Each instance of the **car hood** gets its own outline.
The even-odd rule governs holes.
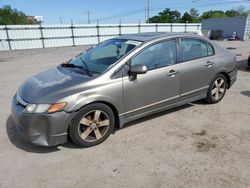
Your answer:
[[[64,96],[70,89],[70,88],[74,87],[92,79],[94,78],[89,76],[84,74],[84,73],[79,74],[74,72],[71,68],[65,68],[58,66],[59,67],[49,69],[38,74],[30,78],[22,84],[18,91],[19,96],[24,100],[29,103],[50,103],[51,101],[55,102],[60,98],[59,96],[63,94]]]

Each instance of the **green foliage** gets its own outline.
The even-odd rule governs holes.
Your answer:
[[[243,16],[248,16],[246,15],[250,14],[250,10],[246,11],[245,8],[246,7],[240,6],[238,8],[234,9],[228,10],[225,12],[228,17]]]
[[[187,12],[185,12],[181,18],[180,22],[183,23],[193,23],[193,19],[191,15]]]
[[[229,17],[231,17],[240,16],[240,13],[238,11],[234,10],[228,10],[224,13]]]
[[[180,22],[180,20],[181,14],[176,10],[172,11],[168,8],[163,11],[159,13],[160,14],[151,18],[149,18],[149,22],[152,23],[176,23]]]
[[[1,8],[0,9],[0,25],[8,25],[25,24],[33,24],[32,21],[28,20],[26,16],[22,11],[18,11],[17,9],[12,9],[11,6],[7,5],[6,5]]]
[[[213,11],[211,10],[203,13],[201,17],[202,17],[202,19],[214,18],[229,17],[243,16],[247,16],[248,15],[248,11],[246,11],[244,7],[241,6],[235,9],[228,10],[224,12],[222,11]]]
[[[203,18],[201,19],[215,18],[219,18],[226,17],[226,14],[222,11],[214,10],[216,11],[211,10],[209,11],[207,11],[203,13],[201,17]]]
[[[217,18],[229,17],[242,16],[246,16],[250,13],[249,9],[247,12],[244,7],[240,6],[238,8],[225,11],[226,12],[219,10],[211,10],[204,12],[200,17],[198,10],[194,8],[192,8],[189,12],[185,12],[181,17],[180,11],[179,13],[177,10],[172,11],[168,8],[161,12],[157,15],[150,18],[149,19],[150,23],[196,23],[201,22],[202,19]]]
[[[190,11],[190,14],[192,18],[192,22],[195,23],[197,23],[201,21],[201,18],[200,18],[198,10],[194,8],[193,7]]]
[[[240,14],[237,16],[247,16],[248,15],[250,10],[246,11],[245,7],[243,6],[238,6],[238,8],[234,9],[232,9],[236,11]]]

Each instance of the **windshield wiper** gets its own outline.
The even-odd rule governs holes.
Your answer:
[[[84,66],[87,68],[85,69],[88,76],[92,77],[92,73],[90,71],[88,66],[84,60],[83,61],[82,57],[79,57],[79,58]]]
[[[82,69],[88,76],[92,77],[92,74],[89,73],[89,70],[87,70],[81,66],[76,65],[71,63],[65,63],[61,64],[62,67],[75,68]]]
[[[60,65],[63,67],[67,67],[74,68],[78,68],[83,69],[83,67],[82,66],[78,66],[70,63],[64,63]]]

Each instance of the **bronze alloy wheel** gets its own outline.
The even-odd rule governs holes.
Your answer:
[[[216,100],[216,101],[221,99],[223,97],[226,90],[226,84],[224,79],[220,77],[218,78],[214,81],[211,92],[211,94],[214,100]]]
[[[110,124],[110,120],[109,117],[104,111],[100,110],[92,110],[84,115],[80,120],[79,124],[78,125],[78,133],[81,139],[87,142],[92,142],[100,140],[107,132],[109,128]]]

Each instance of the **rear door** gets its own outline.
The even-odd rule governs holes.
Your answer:
[[[206,94],[207,89],[214,73],[216,68],[216,63],[217,59],[214,51],[213,46],[204,40],[196,38],[183,38],[180,40],[181,52],[181,63],[180,63],[182,75],[181,76],[181,100],[185,100],[187,99],[199,97],[202,95]]]

